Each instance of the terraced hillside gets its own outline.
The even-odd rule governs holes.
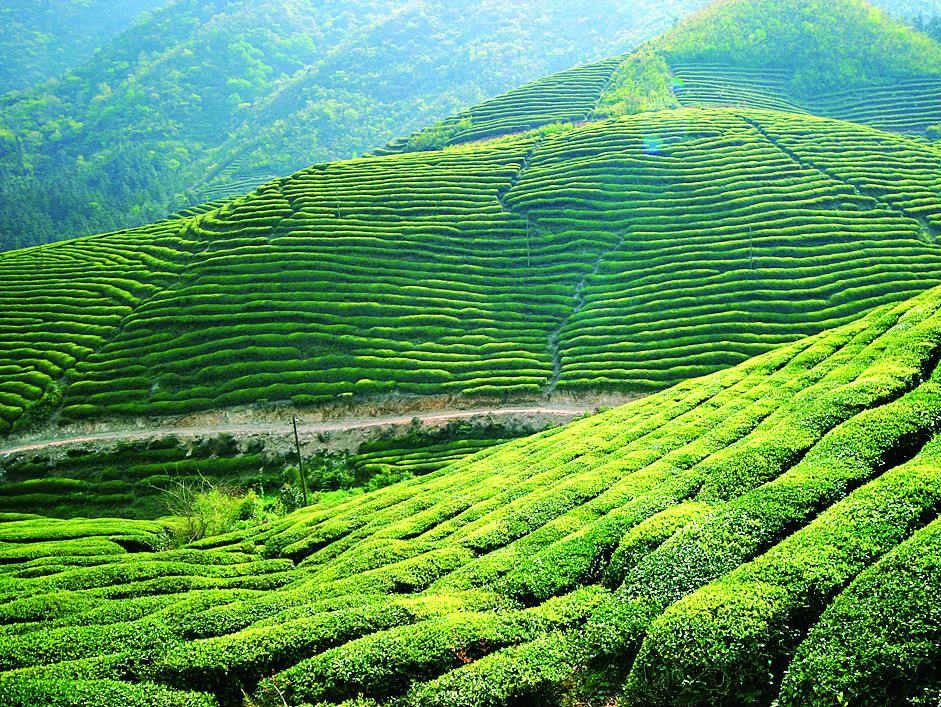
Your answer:
[[[822,46],[823,30],[844,12],[843,35],[872,39],[861,51],[845,51],[838,68],[822,68],[821,85],[831,84],[853,68],[902,76],[922,71],[922,77],[893,83],[896,91],[931,85],[922,68],[941,47],[852,0],[820,6],[816,0],[793,0],[795,13],[811,13],[817,24],[770,26],[780,39],[776,47],[723,31],[731,18],[744,26],[781,18],[781,6],[761,0],[719,4],[636,54],[566,72],[498,98],[371,158],[315,166],[239,199],[211,203],[156,226],[0,256],[0,284],[9,306],[0,317],[0,434],[52,419],[66,423],[182,414],[268,402],[305,407],[390,397],[436,395],[504,400],[599,390],[647,392],[736,363],[780,343],[848,321],[867,309],[939,284],[939,153],[926,142],[812,116],[788,98]],[[875,113],[886,128],[923,127],[937,115],[934,103],[889,110],[880,89],[846,84],[843,96],[819,93],[820,110],[868,121]],[[725,108],[663,111],[597,121],[630,105],[671,106],[719,103]],[[787,70],[774,67],[788,46],[800,46]],[[733,76],[718,60],[732,52],[743,58]],[[634,90],[649,93],[640,103],[630,101]]]
[[[815,114],[865,124],[885,130],[912,133],[924,133],[941,124],[941,78],[930,76],[907,79],[868,87],[863,93],[857,88],[821,94],[810,99],[796,95],[787,88],[793,74],[787,70],[771,68],[745,69],[737,66],[706,64],[675,64],[671,67],[677,82],[676,98],[682,106],[746,106]]]
[[[559,73],[506,94],[390,144],[378,154],[431,149],[557,123],[578,123],[587,119],[641,113],[676,107],[724,107],[781,110],[819,115],[904,133],[941,135],[941,43],[887,16],[863,0],[729,0],[711,3],[657,39],[647,43],[628,55]]]
[[[768,0],[735,0],[710,6],[654,43],[657,49],[666,59],[679,83],[675,95],[682,105],[732,105],[801,111],[867,124],[880,129],[923,133],[941,124],[941,47],[930,38],[886,17],[866,3],[841,0],[835,3],[799,0],[785,4]]]
[[[0,25],[10,29],[0,41],[0,95],[5,85],[22,89],[0,96],[0,250],[143,224],[199,202],[243,194],[270,180],[318,162],[352,157],[530,80],[577,65],[625,52],[671,26],[676,19],[708,3],[703,0],[521,0],[511,4],[494,0],[351,0],[341,5],[307,0],[127,0],[110,12],[104,0],[7,0],[0,9]],[[131,26],[131,18],[144,8],[155,10]]]
[[[539,80],[492,99],[439,123],[420,130],[408,138],[399,139],[374,154],[384,155],[410,151],[433,149],[520,132],[555,123],[586,121],[592,114],[624,58],[620,57],[571,69]]]
[[[183,414],[231,406],[288,401],[303,407],[392,396],[448,395],[499,400],[589,390],[649,391],[735,363],[787,341],[846,322],[874,306],[902,299],[940,282],[941,155],[924,144],[855,125],[795,114],[715,109],[670,111],[588,124],[576,129],[533,133],[449,150],[388,156],[315,166],[206,214],[146,230],[78,241],[1,257],[8,300],[33,311],[39,257],[110,261],[113,243],[128,239],[151,244],[154,272],[134,275],[153,284],[92,340],[81,324],[94,310],[74,308],[36,323],[9,309],[9,371],[28,371],[37,355],[21,345],[24,335],[86,346],[63,380],[60,368],[27,389],[10,380],[11,405],[7,425],[49,389],[56,396],[27,419],[33,421],[58,408],[60,422]],[[97,283],[97,274],[70,269],[70,288],[83,292]],[[59,273],[45,265],[46,278],[59,283]]]
[[[0,692],[9,705],[70,704],[93,698],[100,705],[240,705],[247,694],[255,705],[480,705],[557,704],[563,692],[573,699],[618,695],[618,705],[926,705],[939,693],[939,551],[941,390],[937,365],[941,354],[941,290],[935,289],[901,305],[884,306],[841,328],[786,345],[736,366],[555,431],[510,443],[444,470],[335,505],[305,509],[273,525],[204,541],[180,550],[163,550],[155,525],[3,518],[0,528]]]
[[[0,307],[0,435],[27,421],[24,412],[47,416],[60,402],[64,376],[78,363],[120,332],[129,314],[147,300],[173,284],[199,246],[185,219],[126,232],[73,241],[63,246],[28,249],[5,254],[0,260]]]

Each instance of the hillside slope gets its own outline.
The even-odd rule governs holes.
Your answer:
[[[255,705],[550,705],[563,693],[599,704],[610,691],[626,706],[801,705],[927,705],[938,695],[941,494],[939,427],[941,423],[941,289],[899,305],[882,307],[847,326],[777,348],[738,366],[555,431],[498,447],[437,473],[331,506],[309,508],[269,527],[212,539],[183,550],[161,551],[159,525],[5,518],[0,524],[0,687],[9,705],[64,704],[95,696],[99,705],[240,705],[245,692]]]
[[[318,406],[345,399],[427,395],[520,399],[597,390],[645,392],[730,365],[784,342],[849,321],[874,306],[899,300],[941,282],[941,154],[914,141],[854,125],[792,114],[717,109],[661,112],[454,148],[314,166],[208,214],[139,230],[9,253],[0,258],[4,303],[0,343],[2,431],[34,424],[60,409],[60,422],[168,415],[263,402]],[[107,310],[100,292],[115,302]]]
[[[864,0],[736,0],[715,2],[629,55],[554,75],[512,91],[389,144],[380,154],[443,147],[495,135],[518,132],[555,122],[577,122],[592,118],[619,116],[680,107],[717,106],[794,111],[854,121],[882,129],[941,138],[941,44],[899,20],[892,19]],[[905,9],[897,3],[881,3],[899,14]]]
[[[88,0],[57,2],[30,0],[6,0],[0,8],[0,24],[5,30],[0,40],[0,94],[16,89],[23,89],[56,77],[84,62],[114,37],[140,21],[142,13],[153,11],[169,4],[172,0],[127,0],[117,3],[106,0]]]
[[[586,61],[620,53],[668,28],[676,18],[704,5],[706,0],[639,1],[628,5],[617,1],[483,2],[362,0],[344,4],[296,0],[179,0],[118,37],[88,62],[56,80],[0,97],[0,248],[11,248],[145,223],[194,203],[243,193],[269,179],[321,161],[352,157],[459,109],[531,79]]]
[[[736,0],[711,6],[686,21],[655,44],[656,51],[666,60],[672,75],[672,92],[679,105],[731,105],[795,110],[868,124],[882,129],[941,136],[941,46],[931,38],[888,18],[861,0],[818,1],[798,0],[786,4],[757,0]]]

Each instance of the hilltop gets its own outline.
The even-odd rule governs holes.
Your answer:
[[[941,289],[899,305],[882,307],[847,326],[786,345],[743,364],[554,431],[496,448],[436,473],[336,504],[316,505],[272,524],[165,551],[165,527],[154,522],[54,521],[12,515],[0,521],[0,597],[0,689],[8,705],[95,703],[99,705],[241,705],[245,695],[256,705],[551,705],[569,700],[637,706],[794,705],[926,705],[937,699],[941,641],[936,600],[941,587],[941,485],[939,479]]]
[[[941,77],[941,46],[927,36],[889,18],[864,0],[792,0],[784,4],[777,0],[726,0],[712,5],[686,20],[656,44],[673,63],[735,64],[740,67],[779,69],[791,71],[790,88],[809,97],[821,91],[846,90],[863,86],[928,75]]]
[[[541,3],[413,3],[396,10],[388,0],[362,0],[340,15],[311,1],[178,0],[110,40],[104,26],[121,26],[133,4],[126,3],[102,25],[95,57],[65,73],[0,97],[0,248],[11,248],[144,223],[188,207],[241,194],[278,175],[288,174],[314,162],[352,157],[525,80],[595,58],[602,62],[487,101],[408,141],[394,142],[394,150],[431,147],[590,116],[605,92],[605,105],[631,106],[630,112],[676,106],[669,67],[642,61],[641,71],[608,56],[626,52],[706,4],[707,0],[621,3],[615,0]],[[671,67],[689,89],[679,100],[685,105],[712,103],[769,107],[766,93],[793,108],[800,99],[785,94],[795,78],[775,67],[740,76],[725,67],[695,62]],[[863,68],[871,74],[907,67],[905,59],[920,56],[927,66],[937,48],[906,28],[881,16],[865,16],[857,3],[851,39],[892,37],[892,41],[872,42]],[[901,125],[891,118],[877,127],[925,130],[937,125],[937,84],[920,74],[902,87],[884,86],[885,113],[908,115]],[[842,84],[829,105],[804,106],[810,113],[870,121],[877,111],[859,116],[859,106],[841,94]],[[811,55],[813,70],[861,65],[833,48],[847,45],[823,41]],[[831,19],[845,8],[831,2],[804,12],[824,18],[815,28],[814,41],[826,39],[834,28],[849,37],[847,28]],[[897,15],[913,16],[931,9],[912,0],[881,3]],[[50,19],[34,8],[13,18],[34,30]],[[796,30],[782,13],[764,8],[752,22],[765,22],[765,15],[785,17],[775,28],[794,38]],[[83,17],[100,19],[101,8],[95,2],[82,8]],[[651,84],[656,97],[634,97],[637,84]],[[710,25],[708,13],[684,28]],[[722,33],[704,28],[702,39],[722,38]],[[53,41],[54,34],[37,34],[37,41]],[[686,45],[696,47],[696,29]]]
[[[387,145],[378,154],[431,149],[530,129],[556,122],[571,122],[685,107],[715,107],[758,108],[806,113],[868,124],[881,129],[941,138],[941,45],[931,37],[887,15],[863,0],[722,0],[689,17],[665,34],[629,54],[554,75],[514,90]],[[882,3],[898,13],[905,9],[898,3]]]
[[[245,193],[264,182],[321,161],[348,158],[525,81],[586,61],[626,51],[670,26],[674,19],[704,5],[706,0],[638,1],[628,7],[618,0],[497,3],[486,2],[359,0],[343,7],[312,0],[177,0],[106,43],[91,59],[50,80],[0,97],[0,248],[12,248],[146,223],[193,204]]]

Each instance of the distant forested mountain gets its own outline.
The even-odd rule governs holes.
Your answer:
[[[31,0],[5,0],[0,6],[0,27],[4,28],[0,36],[0,94],[13,89],[25,88],[59,75],[89,59],[96,50],[141,19],[141,14],[169,5],[169,0]]]
[[[542,75],[621,52],[667,28],[706,0],[600,0],[444,1],[358,0],[351,2],[312,0],[179,0],[108,43],[92,59],[59,78],[0,98],[0,246],[10,248],[139,224],[190,204],[248,190],[269,177],[290,173],[313,162],[354,156],[475,102]]]

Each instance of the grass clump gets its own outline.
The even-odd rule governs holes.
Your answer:
[[[253,490],[245,491],[232,486],[218,485],[202,477],[197,484],[181,481],[173,484],[164,492],[167,512],[175,519],[174,530],[176,545],[181,546],[212,536],[223,535],[242,528],[261,523],[274,516],[273,504],[267,503]]]

